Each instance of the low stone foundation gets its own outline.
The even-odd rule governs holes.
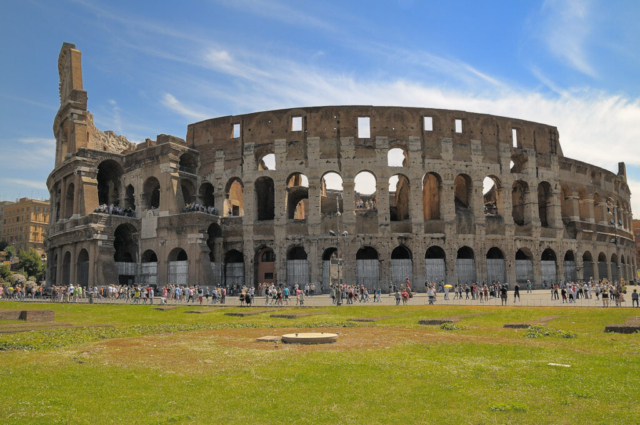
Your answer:
[[[0,320],[13,320],[36,321],[54,321],[54,310],[0,310]]]

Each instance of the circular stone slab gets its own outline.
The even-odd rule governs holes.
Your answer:
[[[338,334],[332,333],[296,333],[294,334],[286,334],[282,336],[282,341],[286,343],[309,344],[317,344],[332,343],[337,341]]]

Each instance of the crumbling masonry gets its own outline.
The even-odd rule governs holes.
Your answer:
[[[632,278],[636,268],[631,223],[630,194],[623,162],[617,175],[595,166],[563,156],[556,127],[514,119],[459,111],[401,107],[337,106],[289,109],[215,118],[189,125],[185,140],[164,134],[136,145],[117,135],[97,130],[87,109],[87,94],[82,85],[81,54],[72,44],[63,44],[59,60],[61,105],[53,129],[57,141],[55,167],[48,179],[52,211],[48,247],[49,284],[182,283],[203,285],[312,282],[325,291],[338,277],[345,282],[387,289],[390,281],[399,283],[409,276],[416,290],[424,290],[425,280],[455,284],[482,281],[533,282],[537,288],[560,280]],[[93,212],[101,204],[135,210],[131,217]],[[359,175],[368,172],[371,183],[358,187]],[[185,207],[196,203],[207,211],[185,212]],[[494,182],[488,190],[483,182]]]

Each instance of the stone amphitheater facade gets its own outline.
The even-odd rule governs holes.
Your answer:
[[[52,215],[48,244],[49,284],[98,284],[119,283],[238,285],[313,283],[325,292],[335,280],[388,289],[390,281],[399,284],[409,277],[415,289],[424,291],[425,281],[454,283],[531,281],[538,288],[561,280],[630,279],[636,271],[629,190],[624,163],[620,163],[617,174],[563,155],[556,127],[517,119],[460,111],[423,108],[358,106],[305,107],[214,118],[189,125],[185,139],[164,135],[135,145],[114,134],[97,130],[87,109],[87,93],[83,90],[79,50],[65,42],[59,58],[61,106],[53,125],[57,143],[55,167],[48,178]],[[134,210],[130,217],[93,212],[101,203]],[[216,211],[184,211],[187,206],[195,203]],[[369,184],[358,188],[359,174],[370,173]]]

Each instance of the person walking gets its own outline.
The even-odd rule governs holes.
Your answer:
[[[507,304],[507,285],[505,284],[503,284],[500,289],[501,299],[501,305],[506,306]]]
[[[396,305],[400,305],[401,296],[398,290],[397,291],[396,289],[395,294]]]
[[[427,294],[429,301],[429,305],[434,305],[435,299],[435,291],[434,287],[430,285],[428,288],[427,293]]]
[[[519,284],[516,281],[514,288],[514,304],[516,301],[516,299],[517,297],[519,302],[520,300],[520,296],[519,292],[520,288]]]
[[[634,289],[631,298],[632,296],[632,307],[634,307],[634,305],[637,309],[639,306],[639,295],[637,291],[637,289]]]

